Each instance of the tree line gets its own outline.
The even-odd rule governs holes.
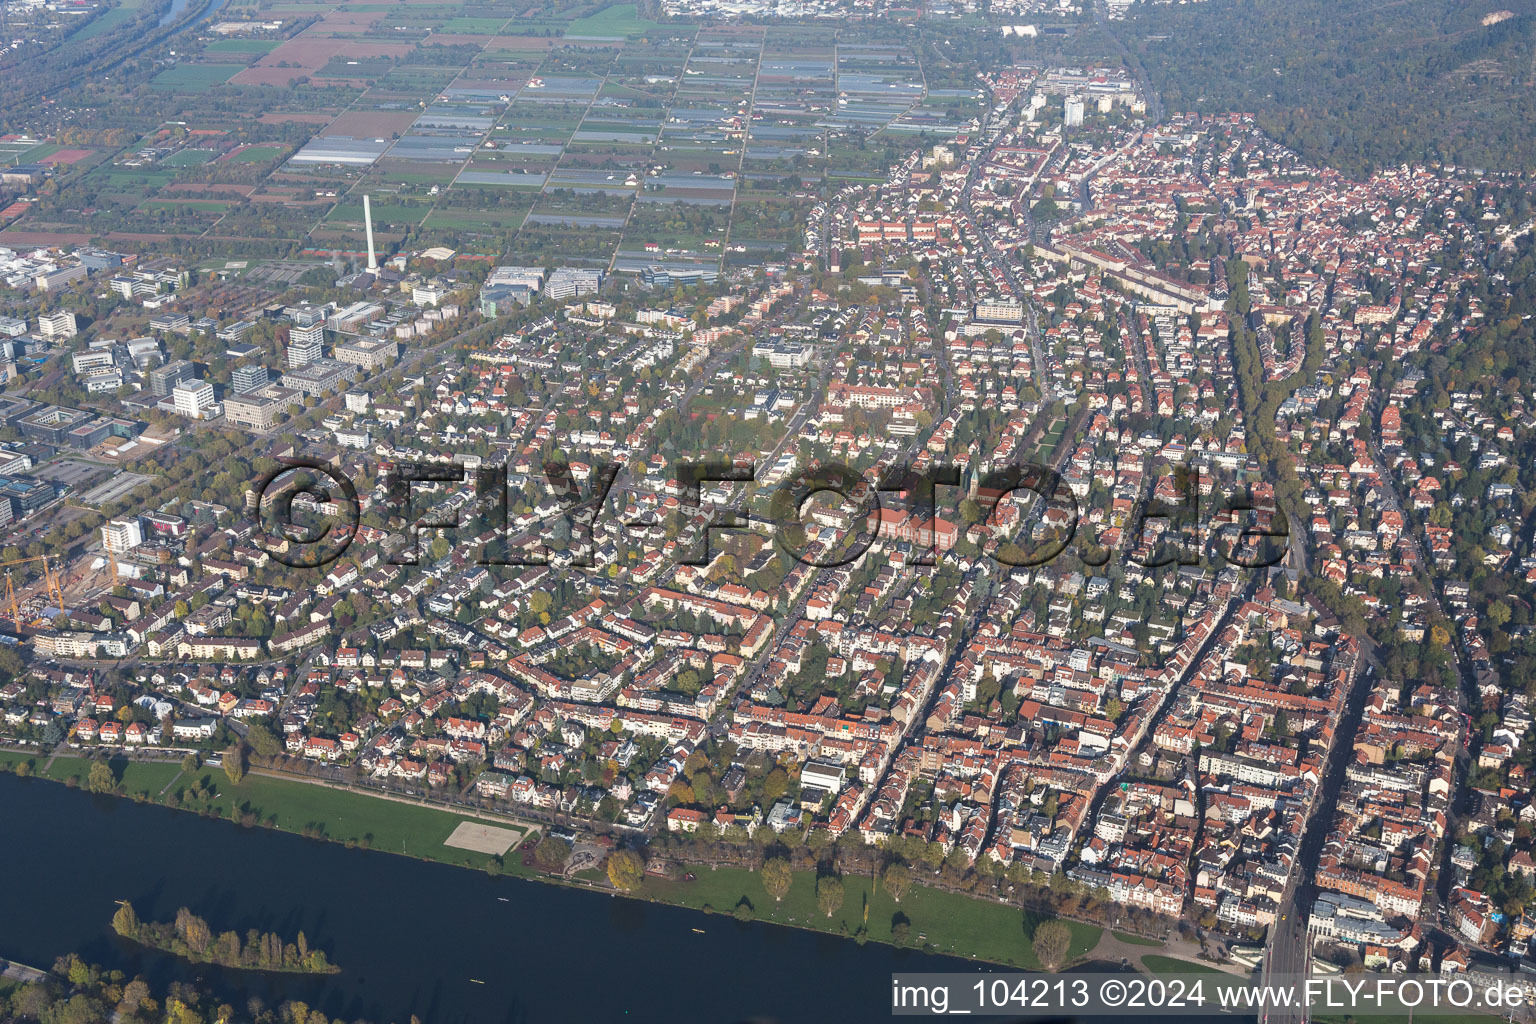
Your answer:
[[[194,962],[212,963],[229,968],[297,973],[338,974],[340,968],[330,963],[322,950],[311,948],[301,930],[293,943],[286,943],[278,933],[249,930],[243,940],[234,930],[215,935],[206,921],[182,906],[172,922],[144,922],[139,919],[131,903],[124,902],[112,918],[112,927],[118,935],[142,945],[161,950]]]

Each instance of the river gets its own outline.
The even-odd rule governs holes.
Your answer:
[[[172,0],[171,6],[158,22],[158,27],[164,27],[173,23],[180,18],[188,5],[189,0]],[[226,0],[208,0],[204,10],[193,22],[189,22],[189,26],[194,23],[206,20],[224,6]]]
[[[334,1017],[404,1023],[413,1013],[429,1024],[458,1021],[553,1022],[731,1021],[850,1022],[887,1018],[891,971],[976,971],[970,962],[809,932],[472,871],[221,821],[7,774],[0,776],[0,956],[46,968],[65,953],[145,977],[158,988],[172,980],[200,980],[227,1001],[300,999]],[[216,930],[274,930],[291,941],[300,929],[343,970],[336,976],[265,975],[191,964],[123,942],[109,928],[116,901],[126,899],[144,920],[168,920],[185,904]]]

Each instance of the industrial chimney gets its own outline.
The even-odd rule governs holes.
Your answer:
[[[378,267],[375,250],[371,212],[370,198],[366,193],[363,198],[363,203],[368,253],[368,259],[367,268],[370,273],[377,273]]]

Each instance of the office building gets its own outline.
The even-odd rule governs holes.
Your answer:
[[[601,288],[604,274],[600,269],[562,267],[557,269],[550,275],[545,292],[550,297],[558,300],[598,292]]]
[[[241,395],[249,394],[262,388],[268,383],[270,378],[269,372],[265,366],[251,364],[238,367],[232,372],[231,379],[234,392]]]
[[[212,384],[198,379],[194,379],[177,384],[171,391],[176,412],[181,415],[196,419],[203,419],[216,407],[215,394]]]
[[[335,361],[355,365],[370,371],[379,370],[392,364],[398,356],[399,347],[396,340],[369,336],[359,336],[338,340],[334,347],[333,356]]]
[[[52,313],[40,315],[38,319],[39,333],[42,338],[50,340],[59,340],[73,337],[77,332],[77,325],[75,313],[65,310]]]
[[[11,510],[12,520],[18,520],[52,501],[55,495],[53,487],[47,482],[29,477],[0,477],[0,502]]]
[[[142,544],[143,538],[141,526],[137,519],[113,519],[101,527],[102,542],[105,549],[116,554],[122,554]]]
[[[178,384],[195,378],[195,365],[186,360],[176,360],[155,368],[147,373],[150,393],[160,399],[169,396]]]
[[[290,388],[311,396],[319,396],[338,389],[356,379],[359,368],[354,364],[342,363],[329,359],[322,359],[303,367],[290,369],[282,375],[281,382],[283,387]]]
[[[289,368],[296,368],[316,362],[322,358],[325,322],[323,320],[304,326],[294,325],[290,327],[287,351],[287,360]]]
[[[300,397],[297,392],[277,385],[269,384],[258,391],[248,394],[228,395],[222,404],[226,421],[232,424],[258,430],[269,430],[278,422],[281,415],[295,405]]]

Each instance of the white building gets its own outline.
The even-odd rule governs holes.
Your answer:
[[[575,296],[598,292],[602,286],[603,272],[597,269],[562,267],[556,269],[549,278],[546,290],[548,296],[557,300]]]
[[[140,545],[143,539],[141,527],[137,519],[113,519],[101,527],[102,542],[105,549],[116,554],[122,554]]]
[[[287,351],[288,366],[293,369],[318,361],[322,356],[323,351],[324,321],[305,326],[290,326],[289,343]]]
[[[1064,122],[1067,127],[1074,127],[1083,125],[1085,105],[1083,99],[1079,96],[1068,96],[1064,102]]]
[[[74,336],[77,332],[77,326],[75,314],[71,311],[63,310],[53,313],[40,315],[38,319],[39,333],[44,339],[66,339]]]
[[[1023,323],[1024,307],[1022,303],[1013,301],[994,299],[976,303],[972,309],[975,320],[1003,323],[1017,325]]]
[[[175,410],[178,414],[196,419],[205,419],[216,406],[214,387],[210,383],[196,379],[177,384],[172,392]]]

